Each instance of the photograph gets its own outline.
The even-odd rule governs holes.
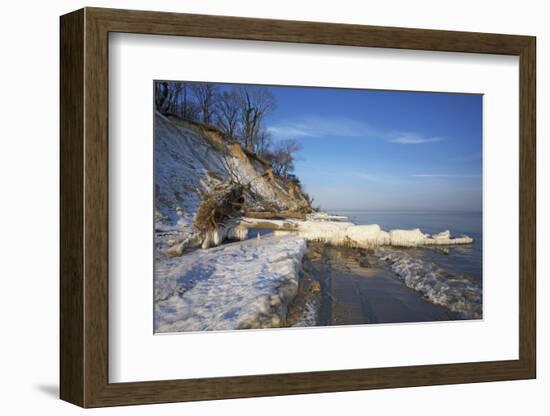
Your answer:
[[[445,321],[482,319],[482,141],[482,94],[474,94],[235,84],[156,80],[154,84],[154,333],[272,328],[311,327]]]

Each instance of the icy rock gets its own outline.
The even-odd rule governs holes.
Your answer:
[[[171,256],[180,256],[183,254],[184,244],[182,243],[174,245],[173,245],[166,249],[166,254],[170,255]]]

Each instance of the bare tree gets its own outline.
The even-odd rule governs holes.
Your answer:
[[[242,87],[238,89],[239,99],[241,107],[241,118],[242,140],[247,150],[254,151],[261,125],[263,119],[267,113],[275,109],[276,103],[274,97],[268,89],[264,87],[252,87]]]
[[[182,117],[184,119],[190,120],[194,120],[197,118],[199,110],[197,105],[193,101],[191,97],[190,86],[188,83],[181,82],[183,83],[179,83],[176,98],[176,108],[175,113]]]
[[[178,105],[177,110],[177,114],[182,118],[188,120],[195,121],[199,121],[201,111],[198,104],[193,98],[191,91],[191,86],[187,83],[182,83],[182,87],[180,91],[177,99]]]
[[[218,99],[216,105],[216,112],[218,125],[227,138],[236,138],[240,115],[241,110],[239,97],[236,89],[231,89],[218,95]]]
[[[192,83],[192,89],[198,106],[200,111],[201,117],[201,122],[205,124],[210,124],[212,121],[216,97],[218,93],[218,89],[216,85],[207,83]]]
[[[171,92],[170,83],[164,81],[160,82],[156,81],[155,84],[155,101],[156,107],[159,111],[164,112],[168,111],[168,107],[170,106],[170,102]]]
[[[175,82],[170,82],[169,85],[170,90],[170,94],[168,106],[168,112],[172,114],[177,114],[179,110],[179,105],[181,92],[185,89],[185,83]]]
[[[260,155],[262,155],[269,151],[272,144],[272,136],[268,129],[262,126],[261,125],[259,131],[257,135],[256,146],[256,152]]]
[[[274,174],[283,177],[289,177],[294,170],[294,163],[296,159],[296,153],[300,151],[302,148],[301,144],[295,140],[289,139],[288,140],[280,141],[267,153],[271,163]]]

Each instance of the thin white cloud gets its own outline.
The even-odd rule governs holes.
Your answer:
[[[448,174],[415,174],[412,176],[422,178],[430,178],[447,177],[455,177],[458,175]]]
[[[325,117],[311,116],[298,119],[288,120],[283,123],[268,126],[268,131],[272,134],[275,139],[321,138],[330,136],[334,137],[363,138],[378,138],[392,143],[408,145],[431,143],[443,141],[444,139],[440,137],[428,137],[416,132],[391,132],[380,129],[364,122],[350,118],[342,117]]]
[[[415,183],[411,179],[406,176],[399,175],[395,176],[396,175],[375,174],[367,173],[363,171],[353,171],[351,172],[343,172],[350,177],[354,177],[358,179],[363,180],[367,182],[373,182],[385,185],[405,185]]]
[[[412,175],[415,177],[424,178],[446,178],[444,177],[450,178],[454,178],[481,177],[481,175],[460,174],[447,174],[437,173],[435,174],[416,174]]]
[[[315,137],[320,138],[329,136],[348,137],[370,137],[378,133],[371,126],[366,123],[349,118],[343,117],[323,117],[311,116],[298,119],[285,121],[284,123],[268,126],[269,132],[277,139],[283,139],[307,137]]]
[[[389,139],[390,142],[401,144],[419,144],[432,143],[439,142],[443,140],[443,138],[437,137],[426,137],[422,135],[415,133],[394,133],[392,138]]]
[[[268,131],[277,138],[292,138],[309,137],[313,137],[313,133],[305,129],[295,126],[272,126],[268,127]]]

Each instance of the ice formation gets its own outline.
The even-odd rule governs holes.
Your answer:
[[[369,248],[381,246],[414,247],[430,245],[446,245],[469,244],[474,240],[468,236],[452,237],[449,230],[434,235],[424,234],[420,229],[406,230],[392,230],[388,232],[381,229],[378,224],[364,225],[356,225],[350,222],[340,221],[330,221],[311,219],[304,221],[291,219],[281,220],[243,218],[241,222],[242,227],[257,228],[266,228],[273,229],[276,235],[297,234],[311,241],[321,241],[335,245],[343,245]]]

